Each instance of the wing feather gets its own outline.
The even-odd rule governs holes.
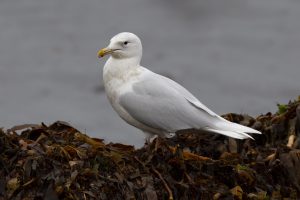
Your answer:
[[[154,73],[147,73],[141,77],[139,81],[135,82],[130,90],[124,93],[119,97],[120,105],[136,120],[148,126],[170,132],[174,132],[178,130],[192,128],[198,128],[210,127],[215,120],[217,115],[211,111],[194,97],[191,93],[177,83],[167,78]]]

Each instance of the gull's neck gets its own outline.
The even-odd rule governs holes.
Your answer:
[[[139,67],[140,69],[140,58],[132,57],[134,58],[115,58],[111,56],[107,61],[104,66],[103,71],[103,78],[105,79],[109,79],[109,80],[113,78],[119,79],[123,79],[126,75],[131,73],[134,71],[138,70]]]
[[[116,66],[117,68],[116,64],[117,65],[120,67],[125,68],[129,69],[127,68],[138,67],[140,64],[140,60],[142,60],[138,57],[124,58],[116,58],[112,56],[107,60],[107,64],[109,62],[110,64]]]

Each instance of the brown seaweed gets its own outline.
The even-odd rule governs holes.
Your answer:
[[[42,124],[28,124],[14,127],[8,130],[0,129],[0,199],[44,199],[48,200],[63,199],[175,199],[294,199],[300,198],[300,99],[290,102],[286,105],[280,105],[278,113],[263,114],[255,118],[250,116],[231,113],[223,116],[228,120],[255,128],[261,131],[263,135],[252,135],[256,140],[236,140],[219,135],[199,133],[195,130],[187,130],[179,131],[172,139],[157,138],[140,149],[136,149],[129,145],[109,143],[105,144],[103,140],[90,137],[80,132],[67,123],[59,121],[49,126]]]

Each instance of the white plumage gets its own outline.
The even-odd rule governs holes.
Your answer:
[[[99,51],[98,55],[103,58],[107,53],[111,55],[104,66],[103,73],[103,77],[106,94],[112,106],[119,115],[122,118],[128,123],[148,133],[163,136],[184,129],[196,129],[207,132],[211,132],[220,134],[239,139],[252,138],[248,133],[253,133],[260,134],[260,132],[251,128],[227,121],[209,109],[187,90],[179,84],[168,78],[155,73],[141,66],[140,62],[142,55],[142,45],[140,39],[132,33],[124,32],[113,37],[110,42],[109,46]]]

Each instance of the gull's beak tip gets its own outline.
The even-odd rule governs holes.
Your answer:
[[[104,47],[103,49],[99,50],[97,54],[98,58],[100,58],[104,57],[107,51]]]

